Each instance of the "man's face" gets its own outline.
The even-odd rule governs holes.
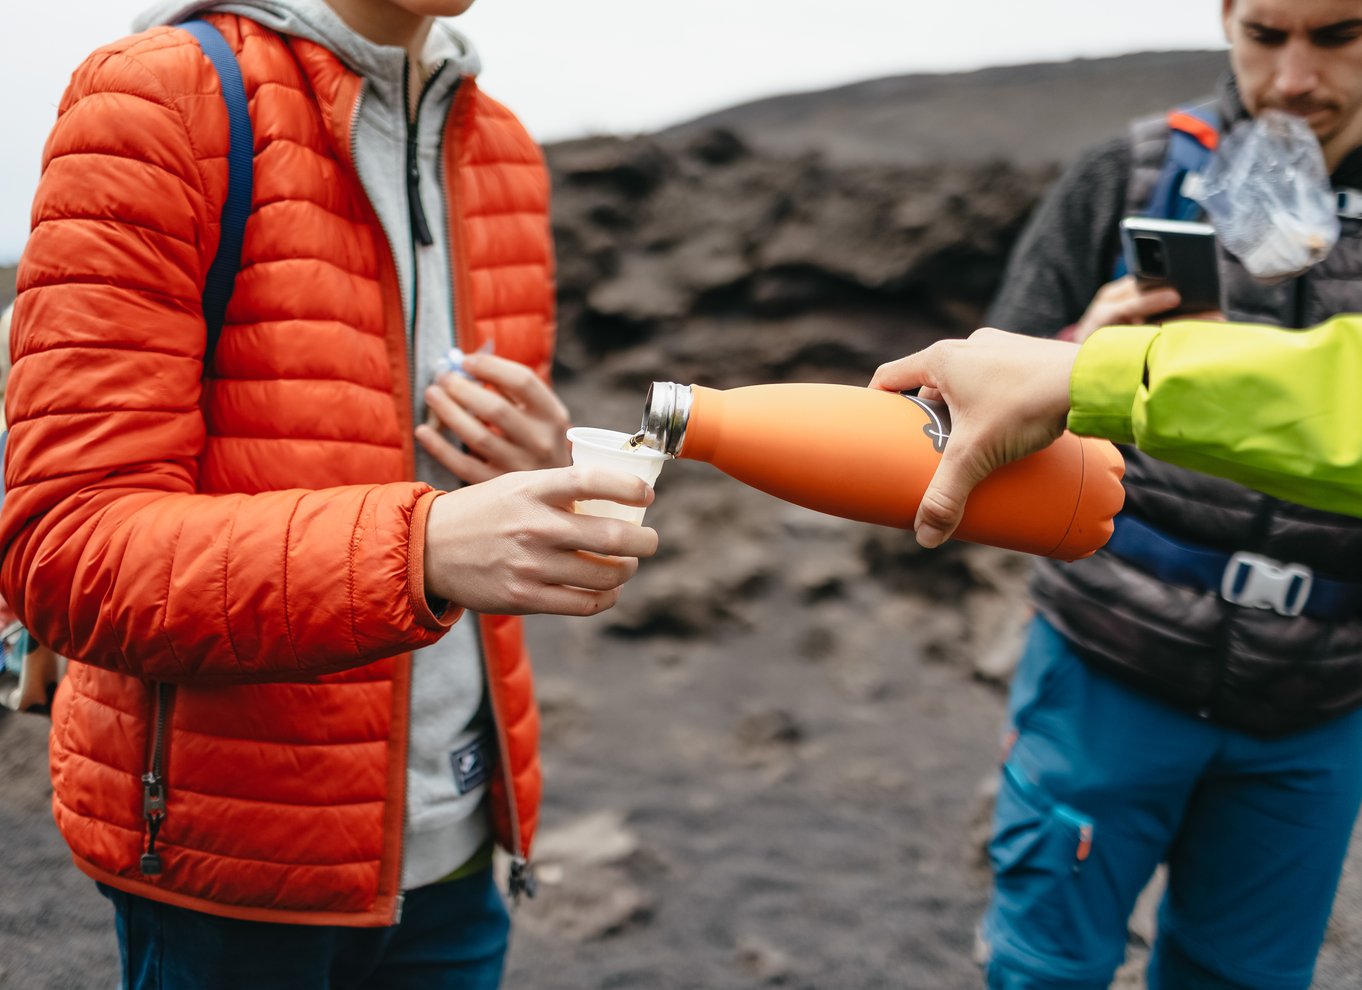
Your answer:
[[[1222,0],[1225,31],[1231,46],[1231,60],[1243,101],[1252,115],[1270,107],[1303,116],[1319,139],[1331,168],[1353,149],[1362,144],[1362,0]]]

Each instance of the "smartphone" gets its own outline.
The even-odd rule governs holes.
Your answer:
[[[1181,303],[1175,313],[1195,313],[1221,310],[1216,243],[1213,226],[1207,223],[1140,217],[1125,217],[1120,224],[1120,236],[1127,269],[1142,286],[1155,287],[1170,286],[1180,294]]]

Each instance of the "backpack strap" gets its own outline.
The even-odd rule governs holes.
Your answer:
[[[1161,167],[1143,211],[1144,216],[1162,219],[1195,220],[1201,215],[1201,207],[1187,193],[1209,161],[1219,142],[1221,121],[1215,100],[1201,103],[1184,105],[1171,110],[1166,114],[1167,140]],[[1118,254],[1113,278],[1119,278],[1127,273],[1124,257]]]
[[[253,180],[253,134],[244,82],[236,56],[220,32],[205,20],[189,20],[178,25],[195,38],[219,76],[221,91],[229,117],[228,192],[222,209],[219,247],[206,278],[202,299],[202,307],[207,333],[204,361],[205,375],[211,366],[223,326],[227,304],[233,292],[236,276],[240,268],[245,226],[251,211]]]
[[[1206,166],[1219,143],[1220,116],[1213,102],[1176,108],[1168,113],[1169,140],[1163,167],[1146,209],[1146,216],[1178,220],[1194,220],[1200,215],[1200,206],[1185,193],[1188,176],[1198,176]]]
[[[251,211],[253,179],[253,133],[244,83],[236,57],[220,32],[205,20],[191,20],[178,25],[196,39],[218,74],[229,117],[228,194],[222,209],[219,247],[206,279],[202,299],[202,306],[207,332],[204,360],[205,375],[211,366],[240,263],[245,225]],[[8,434],[7,429],[0,433],[0,466],[3,461]],[[0,469],[0,504],[5,494],[3,473]]]

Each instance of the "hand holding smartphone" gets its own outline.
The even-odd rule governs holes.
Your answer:
[[[1120,234],[1126,267],[1142,288],[1172,287],[1182,299],[1176,313],[1201,313],[1221,310],[1217,255],[1214,228],[1208,223],[1128,216],[1120,222]]]

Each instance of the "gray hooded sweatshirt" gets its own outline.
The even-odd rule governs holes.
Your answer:
[[[211,11],[239,14],[273,30],[323,45],[363,79],[354,132],[355,166],[392,249],[401,289],[408,334],[414,423],[427,416],[421,392],[436,374],[436,363],[455,342],[448,234],[440,158],[445,121],[461,76],[475,76],[481,64],[469,41],[440,20],[431,31],[420,66],[409,66],[405,49],[375,44],[356,33],[322,0],[164,0],[136,20],[135,30],[181,22]],[[438,643],[414,653],[402,881],[404,890],[434,882],[466,863],[488,843],[491,829],[481,807],[496,743],[484,703],[485,682],[475,615],[466,614]],[[418,191],[433,243],[420,243],[413,230],[407,189],[408,143],[414,133],[420,177]],[[417,447],[416,476],[443,491],[459,487],[460,482]],[[414,123],[408,121],[407,71],[424,73],[424,87]]]

